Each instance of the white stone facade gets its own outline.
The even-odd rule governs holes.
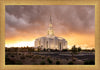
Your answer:
[[[67,42],[64,38],[60,38],[55,36],[51,37],[41,37],[36,39],[35,42],[35,47],[41,47],[41,49],[45,49],[43,48],[48,49],[56,49],[61,50],[65,48],[67,48]]]
[[[53,30],[52,21],[49,25],[48,31],[48,35],[44,37],[37,38],[35,41],[35,47],[40,47],[41,49],[45,49],[43,48],[48,49],[56,49],[61,50],[65,48],[67,48],[67,42],[64,38],[58,37],[55,36]],[[51,17],[50,20],[51,22]]]

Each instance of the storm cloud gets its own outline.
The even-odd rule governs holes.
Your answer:
[[[5,21],[6,27],[5,25],[6,31],[6,38],[10,38],[20,36],[24,37],[22,36],[28,37],[30,35],[34,35],[32,36],[39,35],[47,35],[47,32],[48,26],[50,22],[49,18],[51,15],[53,24],[54,31],[56,34],[57,35],[67,35],[74,32],[75,33],[92,34],[94,34],[95,30],[95,6],[93,5],[70,5],[72,6],[68,5],[25,5],[27,6],[23,5],[6,5],[5,10],[6,10],[5,13]]]

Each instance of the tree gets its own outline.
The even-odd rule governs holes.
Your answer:
[[[65,52],[69,50],[68,49],[64,49],[61,51]]]
[[[51,64],[53,63],[51,59],[49,58],[47,58],[48,63]]]
[[[45,65],[46,64],[45,61],[41,61],[40,63],[41,65]]]
[[[45,47],[43,50],[44,51],[46,51]]]
[[[95,49],[93,47],[91,51],[94,52],[95,52]]]
[[[59,65],[60,63],[60,61],[56,61],[56,65]]]
[[[77,52],[77,49],[75,45],[73,46],[72,47],[72,52],[75,53]]]
[[[82,47],[79,47],[77,49],[79,53],[82,49],[80,48]]]
[[[77,52],[77,49],[75,45],[71,47],[73,48],[71,49],[72,53],[71,52],[72,56],[72,62],[74,60],[73,57],[74,59],[74,54],[78,53]]]

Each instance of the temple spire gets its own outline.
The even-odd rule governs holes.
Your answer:
[[[52,20],[50,15],[50,21],[52,25]]]
[[[52,23],[52,20],[50,15],[50,21],[48,31],[48,35],[53,36],[54,34]]]

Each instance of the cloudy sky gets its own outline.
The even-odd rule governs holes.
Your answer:
[[[53,17],[52,18],[54,32],[56,36],[65,38],[68,42],[68,47],[71,47],[73,45],[80,46],[84,48],[91,48],[95,47],[95,6],[93,5],[72,5],[74,6],[70,5],[71,6],[67,5],[25,5],[27,6],[21,5],[8,5],[6,6],[5,7],[5,18],[6,26],[5,24],[6,32],[6,42],[5,42],[7,47],[17,46],[21,47],[22,46],[34,46],[34,40],[39,37],[48,35],[47,34],[47,31],[49,23],[50,23],[49,16]]]

